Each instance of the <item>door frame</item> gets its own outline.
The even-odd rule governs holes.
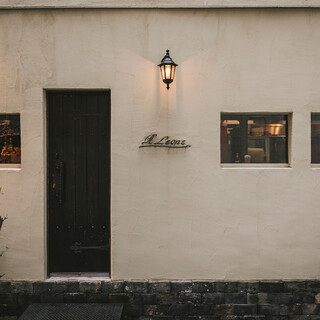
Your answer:
[[[109,277],[111,280],[112,270],[112,238],[111,234],[112,226],[112,208],[111,201],[112,197],[111,184],[112,179],[111,164],[112,159],[111,154],[111,146],[112,132],[111,127],[112,123],[111,102],[111,88],[43,88],[43,101],[44,109],[43,107],[44,123],[43,122],[44,130],[44,165],[45,191],[44,196],[45,228],[45,250],[44,269],[46,278],[50,278],[50,241],[49,230],[50,232],[49,223],[50,208],[49,201],[50,183],[49,176],[49,153],[50,149],[49,136],[49,114],[48,97],[48,93],[71,92],[77,93],[82,92],[99,92],[97,91],[106,92],[109,94],[109,126],[110,130],[109,134],[110,138],[109,144],[110,158],[110,169],[109,190],[110,194],[109,213],[110,226],[109,229],[109,244],[110,242],[109,258],[110,264]],[[73,273],[69,273],[70,275]]]

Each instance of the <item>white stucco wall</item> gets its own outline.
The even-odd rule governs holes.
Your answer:
[[[6,274],[4,279],[44,279],[46,274],[46,157],[45,88],[110,88],[112,99],[112,279],[217,279],[240,280],[275,279],[307,279],[320,277],[319,186],[320,170],[310,166],[310,112],[320,112],[320,11],[304,9],[218,10],[52,10],[0,11],[0,112],[20,112],[22,136],[22,169],[8,170],[0,169],[0,185],[4,193],[0,196],[0,215],[9,215],[0,234],[0,243],[10,247],[0,261],[0,271]],[[292,112],[291,168],[220,168],[220,112]],[[186,150],[138,149],[145,134],[153,131],[186,140],[193,146]],[[161,81],[157,65],[168,48],[178,66],[175,83],[168,92]]]

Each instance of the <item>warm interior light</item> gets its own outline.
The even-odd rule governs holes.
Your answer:
[[[166,75],[166,79],[171,79],[170,75],[171,71],[171,70],[170,66],[165,66]]]

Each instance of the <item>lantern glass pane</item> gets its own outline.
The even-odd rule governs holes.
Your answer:
[[[165,65],[165,79],[171,79],[171,65]]]
[[[172,67],[171,71],[172,69],[171,74],[171,80],[174,80],[175,71],[175,67],[176,66],[172,65]]]
[[[163,64],[161,67],[160,65],[161,76],[163,81],[165,79],[164,66]]]

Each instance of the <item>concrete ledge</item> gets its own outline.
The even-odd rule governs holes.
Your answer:
[[[63,8],[74,9],[99,8],[128,8],[132,9],[149,8],[157,8],[161,9],[176,8],[183,8],[181,9],[194,8],[204,9],[213,8],[316,8],[320,7],[320,0],[0,0],[0,9],[42,9],[46,8],[55,9]]]

